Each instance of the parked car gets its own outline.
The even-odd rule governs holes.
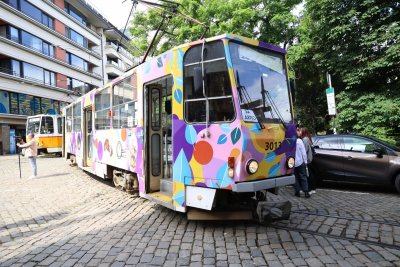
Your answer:
[[[327,180],[358,183],[394,186],[399,193],[400,191],[400,148],[377,139],[358,135],[344,134],[331,135],[317,136],[313,137],[313,142],[316,153],[310,168],[314,173],[318,180]]]

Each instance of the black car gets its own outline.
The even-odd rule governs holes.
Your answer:
[[[316,154],[315,154],[310,168],[314,173],[318,180],[325,180],[382,185],[387,185],[394,186],[400,193],[400,148],[377,139],[358,135],[344,134],[331,135],[317,136],[313,137],[313,142]]]

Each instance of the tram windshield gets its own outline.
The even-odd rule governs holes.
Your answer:
[[[273,52],[236,43],[232,41],[229,45],[233,68],[238,90],[241,110],[245,121],[256,122],[290,122],[292,117],[289,96],[287,76],[285,65],[284,56]]]
[[[40,125],[40,117],[32,117],[34,118],[29,118],[27,122],[27,134],[32,133],[37,134],[39,133]]]

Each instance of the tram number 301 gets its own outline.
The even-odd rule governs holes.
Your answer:
[[[268,150],[273,150],[277,149],[280,145],[281,147],[282,142],[265,142],[265,148],[266,152]]]

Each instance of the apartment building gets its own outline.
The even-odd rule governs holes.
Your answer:
[[[104,84],[120,75],[135,62],[129,51],[129,40],[86,1],[82,0],[0,0],[0,154],[10,152],[10,140],[14,134],[18,136],[24,136],[26,117],[37,114],[59,114],[64,104],[72,102],[78,96]],[[122,45],[116,46],[122,38]]]

